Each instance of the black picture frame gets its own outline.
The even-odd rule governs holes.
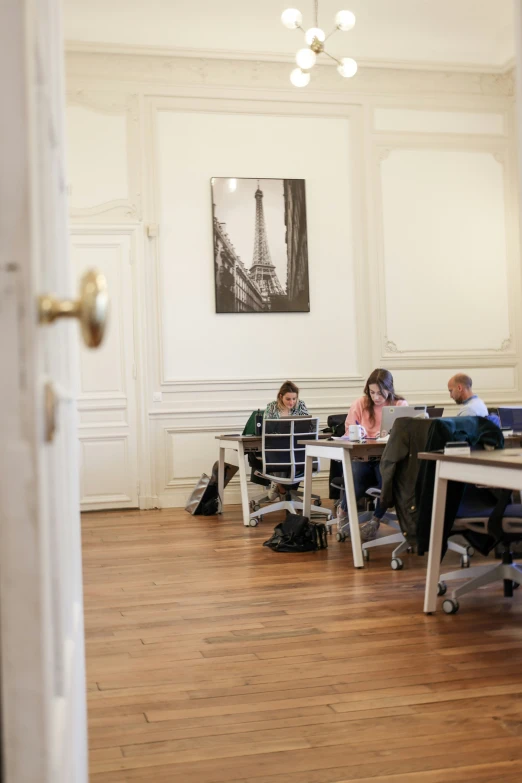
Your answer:
[[[213,251],[216,313],[241,313],[310,312],[306,192],[305,179],[212,177],[210,181],[213,225]]]

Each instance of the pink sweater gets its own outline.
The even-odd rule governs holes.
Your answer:
[[[365,429],[368,437],[378,437],[381,429],[382,413],[383,406],[374,408],[375,420],[373,424],[370,421],[369,412],[366,406],[366,397],[362,396],[351,405],[346,421],[346,434],[348,434],[348,429],[350,424],[361,424]],[[393,402],[386,402],[385,405],[395,407],[408,405],[407,400],[397,400]]]

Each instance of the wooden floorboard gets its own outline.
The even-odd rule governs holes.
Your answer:
[[[91,783],[349,783],[492,783],[522,780],[522,589],[506,600],[499,584],[463,597],[457,616],[422,614],[425,559],[406,554],[404,571],[390,570],[390,546],[372,551],[372,561],[362,570],[353,570],[349,543],[339,544],[331,537],[328,551],[300,554],[277,554],[262,546],[280,517],[271,514],[258,528],[243,528],[239,507],[233,507],[220,518],[192,518],[182,510],[102,512],[82,516]],[[455,565],[459,559],[449,552],[448,564]]]

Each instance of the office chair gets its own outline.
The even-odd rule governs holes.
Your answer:
[[[522,541],[522,503],[511,503],[511,492],[506,490],[494,491],[486,488],[466,485],[466,493],[457,514],[453,529],[461,529],[466,536],[478,536],[484,542],[481,550],[485,555],[493,549],[500,550],[501,563],[483,565],[442,574],[438,587],[438,596],[444,596],[447,591],[447,582],[468,579],[465,583],[452,591],[451,596],[443,600],[442,609],[447,614],[455,614],[459,609],[459,598],[468,593],[497,581],[503,581],[504,596],[513,597],[513,590],[522,584],[522,567],[513,562],[512,544]]]
[[[419,468],[418,452],[425,449],[427,440],[436,419],[410,417],[397,420],[394,424],[387,444],[381,459],[381,471],[383,484],[382,495],[387,508],[395,507],[395,515],[385,514],[383,521],[397,531],[391,535],[382,534],[372,541],[363,543],[363,556],[368,561],[370,556],[370,549],[384,545],[398,544],[393,551],[390,564],[393,570],[401,570],[404,565],[400,555],[407,551],[412,552],[416,541],[416,522],[417,506],[415,489]],[[461,566],[466,569],[470,564],[470,558],[474,552],[474,547],[451,540],[447,547],[461,555]],[[375,498],[381,497],[381,489],[375,488],[368,491]]]
[[[397,513],[391,510],[387,510],[382,520],[387,525],[397,531],[396,533],[379,535],[374,540],[366,542],[362,544],[363,556],[366,562],[370,560],[370,549],[384,545],[397,544],[399,545],[392,551],[390,565],[393,570],[402,570],[404,563],[400,556],[401,554],[414,552],[414,545],[408,541],[401,529],[398,518]],[[448,542],[448,550],[456,552],[462,557],[460,559],[461,569],[470,569],[470,559],[475,552],[474,547],[468,544],[462,544],[450,539]],[[375,498],[379,498],[381,490],[378,488],[370,488],[367,493]],[[453,530],[451,537],[461,536],[459,530]]]
[[[304,478],[305,458],[305,447],[298,445],[298,440],[317,440],[319,419],[315,417],[287,417],[280,419],[263,419],[262,452],[263,470],[255,473],[261,477],[289,488],[284,500],[275,502],[250,514],[250,526],[255,527],[265,514],[283,510],[293,513],[304,508],[303,502],[291,494],[292,490]],[[315,507],[314,512],[331,520],[332,516],[330,509]],[[314,458],[312,477],[317,475],[320,469],[320,461]]]

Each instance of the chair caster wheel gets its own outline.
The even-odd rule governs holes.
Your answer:
[[[456,614],[459,609],[459,602],[454,599],[448,598],[443,601],[442,606],[443,611],[447,614]]]
[[[318,499],[315,499],[313,504],[316,506],[320,506],[322,505],[322,501],[319,497]]]
[[[251,518],[249,521],[249,526],[251,527],[255,527],[258,525],[259,519],[260,518]]]
[[[369,562],[370,558],[370,554],[369,550],[365,549],[363,549],[363,557],[366,562]]]
[[[402,570],[403,566],[403,561],[399,558],[392,558],[391,562],[391,566],[392,570]]]
[[[470,566],[470,559],[468,555],[462,555],[460,561],[461,568],[469,568]]]
[[[467,546],[466,549],[466,554],[470,557],[471,557],[475,554],[475,550],[473,546]]]
[[[444,582],[440,582],[438,583],[437,594],[438,596],[442,596],[446,594],[447,590],[447,586]]]
[[[338,542],[343,542],[346,540],[346,536],[342,533],[337,532],[339,533],[336,534],[336,538]]]

